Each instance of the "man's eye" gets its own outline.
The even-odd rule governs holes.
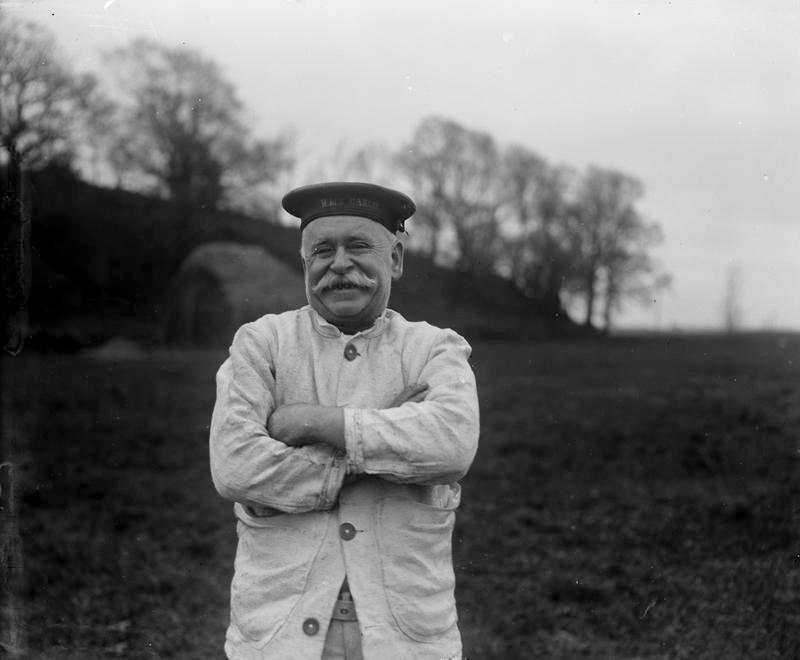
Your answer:
[[[317,256],[323,256],[331,253],[333,249],[329,246],[316,246],[312,251],[312,255]]]
[[[358,251],[363,250],[369,249],[371,247],[369,243],[362,241],[357,242],[349,244],[349,249]]]

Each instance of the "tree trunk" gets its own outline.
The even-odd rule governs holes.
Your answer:
[[[611,329],[612,309],[612,299],[606,299],[604,303],[603,312],[603,334],[609,334]]]
[[[593,271],[586,280],[586,303],[584,325],[586,327],[592,327],[592,320],[594,311],[595,297],[595,277]]]
[[[30,243],[31,221],[28,195],[27,176],[22,166],[20,154],[12,145],[7,145],[9,156],[6,189],[1,193],[0,210],[4,219],[0,231],[0,250],[2,269],[2,315],[3,349],[11,355],[17,355],[23,348],[27,326],[27,305],[31,286]]]
[[[609,334],[612,326],[612,318],[615,304],[617,303],[620,292],[617,288],[614,276],[606,272],[607,279],[605,297],[603,303],[603,334]]]

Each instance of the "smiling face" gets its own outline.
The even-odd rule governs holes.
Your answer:
[[[302,234],[301,248],[307,297],[310,305],[327,321],[345,332],[356,332],[370,327],[387,306],[392,282],[403,274],[403,246],[392,233],[380,224],[370,219],[353,216],[329,216],[316,219],[305,227]]]

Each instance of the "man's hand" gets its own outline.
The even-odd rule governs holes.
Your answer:
[[[271,437],[282,442],[288,446],[299,447],[320,442],[326,443],[334,447],[344,449],[345,445],[344,436],[344,414],[341,408],[322,406],[310,404],[290,404],[278,408],[270,415],[267,425],[267,429]]]
[[[282,442],[288,446],[297,447],[323,442],[337,448],[345,449],[343,408],[298,403],[279,407],[270,416],[267,423],[267,429],[271,437]],[[397,407],[408,402],[419,402],[423,400],[429,388],[428,383],[414,383],[404,388],[395,398],[389,407]]]

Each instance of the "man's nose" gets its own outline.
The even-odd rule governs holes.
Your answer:
[[[330,268],[335,272],[345,272],[351,264],[349,255],[345,247],[340,246],[335,250],[333,262],[332,261]]]

